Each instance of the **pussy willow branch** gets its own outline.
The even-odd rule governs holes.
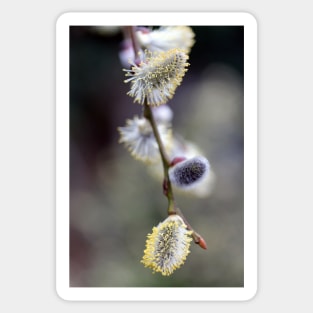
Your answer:
[[[174,195],[168,172],[170,165],[170,161],[168,157],[162,141],[153,115],[151,107],[145,102],[144,107],[144,116],[148,119],[150,123],[157,143],[159,148],[160,153],[163,166],[164,174],[164,180],[163,187],[164,193],[168,200],[168,215],[175,214],[179,215],[185,223],[188,229],[192,231],[192,235],[194,242],[198,244],[202,238],[191,226],[175,203]],[[131,39],[133,47],[137,58],[139,50],[139,45],[136,36],[135,28],[132,26],[125,27],[125,32],[129,34],[129,38]]]
[[[153,116],[151,107],[149,106],[145,103],[144,106],[144,115],[149,121],[151,125],[156,141],[158,145],[163,165],[164,175],[164,179],[163,188],[165,196],[168,198],[168,214],[177,214],[177,208],[176,208],[174,196],[171,183],[169,179],[169,177],[168,170],[170,166],[170,162],[165,150],[164,146],[159,133],[155,120]]]
[[[138,57],[140,49],[140,46],[138,42],[134,26],[128,26],[124,27],[124,33],[126,33],[128,34],[128,38],[131,40],[135,54],[136,58]]]
[[[158,145],[163,165],[164,175],[164,181],[163,185],[164,193],[168,200],[168,213],[169,215],[173,214],[177,214],[182,218],[186,225],[188,229],[192,231],[192,235],[194,242],[198,244],[200,242],[201,236],[196,232],[194,230],[182,213],[180,209],[176,206],[172,186],[169,177],[168,170],[170,166],[170,163],[168,158],[162,141],[155,121],[152,112],[151,107],[144,103],[144,116],[148,119],[150,123],[155,137]]]

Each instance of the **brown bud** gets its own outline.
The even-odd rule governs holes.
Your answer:
[[[170,166],[174,166],[174,165],[183,161],[186,160],[186,157],[177,157],[173,158],[173,159],[170,164]]]
[[[205,241],[201,236],[199,239],[198,245],[199,243],[199,246],[203,249],[207,249],[207,246]]]

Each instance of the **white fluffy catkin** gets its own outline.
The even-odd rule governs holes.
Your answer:
[[[210,163],[205,157],[201,156],[195,156],[197,157],[190,158],[176,164],[169,169],[169,177],[172,184],[179,188],[184,189],[191,189],[195,187],[205,179],[209,173],[210,169]]]

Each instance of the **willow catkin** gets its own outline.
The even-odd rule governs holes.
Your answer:
[[[189,65],[187,61],[189,57],[184,51],[184,50],[175,48],[165,52],[153,52],[146,50],[139,65],[131,63],[133,65],[131,69],[123,69],[127,72],[125,75],[130,77],[123,82],[131,82],[131,89],[127,94],[134,98],[134,102],[138,102],[140,104],[145,104],[145,100],[148,105],[155,106],[167,103],[169,99],[171,99],[175,93],[177,87],[180,85]]]

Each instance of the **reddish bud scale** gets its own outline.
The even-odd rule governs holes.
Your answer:
[[[168,196],[168,181],[169,180],[165,179],[163,181],[163,194],[166,196]]]
[[[207,246],[205,241],[201,236],[198,243],[199,245],[202,249],[207,249]]]
[[[181,162],[187,159],[184,157],[176,157],[174,158],[173,159],[170,164],[170,166],[172,166],[176,165],[176,164]]]

